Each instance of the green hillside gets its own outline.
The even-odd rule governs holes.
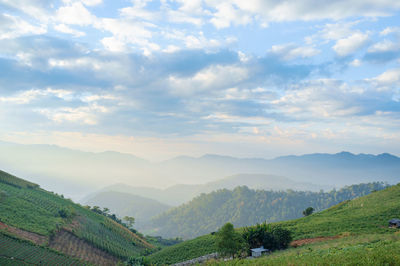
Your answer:
[[[138,256],[154,248],[145,239],[132,232],[122,225],[104,215],[97,213],[92,210],[74,203],[70,200],[66,199],[59,195],[43,190],[37,185],[15,177],[4,172],[0,172],[0,232],[3,236],[7,234],[19,239],[26,240],[38,245],[60,251],[69,256],[98,264],[106,264],[115,263],[119,260],[124,260],[132,256]],[[11,254],[2,254],[3,257],[19,257]]]
[[[115,191],[103,191],[98,193],[84,202],[84,204],[92,206],[99,206],[103,208],[105,207],[109,208],[111,212],[116,214],[121,217],[127,216],[131,216],[135,217],[135,228],[140,230],[149,222],[151,218],[165,211],[171,207],[167,205],[155,200],[135,195],[128,193],[119,192]]]
[[[187,239],[206,234],[215,231],[220,227],[227,222],[231,222],[236,227],[242,227],[264,222],[275,222],[293,219],[302,217],[302,211],[308,207],[312,206],[317,212],[328,208],[343,201],[366,195],[372,191],[376,190],[380,190],[386,187],[383,183],[369,183],[349,186],[338,190],[333,190],[329,192],[308,192],[288,190],[286,191],[275,191],[255,190],[244,187],[238,187],[232,190],[224,189],[201,195],[195,198],[191,201],[178,207],[171,209],[155,218],[150,225],[154,228],[156,234],[166,238],[177,237],[181,237]]]
[[[274,254],[270,258],[275,258],[274,265],[296,265],[301,256],[310,256],[304,263],[309,265],[328,264],[328,258],[334,254],[340,254],[336,259],[338,263],[351,255],[351,250],[355,251],[354,256],[374,256],[378,256],[380,251],[393,249],[400,255],[400,246],[399,242],[400,234],[397,229],[391,229],[387,227],[388,221],[393,218],[400,218],[400,184],[380,191],[374,192],[366,196],[343,202],[326,210],[298,219],[284,222],[272,223],[276,226],[281,226],[292,231],[295,240],[317,237],[339,237],[331,245],[323,246],[317,243],[301,248],[294,248]],[[175,254],[180,254],[179,259],[172,261],[168,258],[168,263],[173,263],[194,258],[191,254],[192,248],[198,246],[200,242],[205,246],[214,247],[215,241],[214,236],[208,235],[184,242],[180,244],[153,254],[148,258],[152,261],[160,263],[167,263],[167,258],[175,257]],[[252,263],[264,266],[268,262],[261,260],[248,261],[244,260],[230,262],[234,265]],[[217,251],[211,248],[202,254],[197,253],[196,257]],[[312,257],[321,257],[320,264],[312,261]],[[383,255],[390,257],[390,252]],[[288,258],[283,259],[280,254]],[[392,263],[387,265],[397,265]]]

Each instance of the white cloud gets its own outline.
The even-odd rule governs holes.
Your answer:
[[[398,33],[399,35],[400,31],[400,27],[388,27],[386,28],[380,32],[380,35],[385,36],[386,36],[393,33]]]
[[[186,96],[194,94],[198,92],[202,92],[211,90],[215,90],[223,88],[228,88],[237,83],[247,78],[249,74],[247,69],[241,67],[235,66],[230,66],[214,65],[197,73],[193,76],[189,78],[181,78],[174,76],[169,76],[169,82],[172,92],[173,93],[179,95]]]
[[[98,114],[102,113],[106,113],[110,111],[109,109],[103,106],[96,104],[90,104],[89,106],[85,106],[74,108],[69,107],[65,107],[54,109],[49,109],[43,108],[35,109],[34,111],[41,114],[45,116],[49,119],[57,123],[69,122],[90,125],[96,125],[99,119]]]
[[[89,6],[95,6],[100,4],[104,1],[102,0],[81,0],[84,5]]]
[[[395,51],[399,49],[400,48],[400,44],[399,43],[395,43],[389,40],[386,39],[381,42],[376,43],[369,48],[368,47],[368,52],[372,53],[377,52],[382,52]]]
[[[363,33],[359,32],[357,32],[346,38],[341,39],[340,38],[332,48],[339,56],[347,56],[355,52],[366,45],[368,43],[369,39],[369,38],[368,34]]]
[[[11,39],[26,35],[36,35],[43,34],[47,32],[47,28],[45,25],[41,25],[35,26],[25,21],[18,17],[7,14],[0,14],[0,40],[5,39]]]
[[[60,22],[64,24],[75,25],[86,26],[93,25],[97,22],[97,18],[88,11],[84,5],[80,2],[74,2],[61,7],[56,11],[56,15],[55,19]]]
[[[71,99],[72,92],[67,90],[47,88],[48,89],[33,89],[25,91],[20,92],[12,96],[4,97],[0,97],[0,102],[3,102],[17,104],[27,104],[41,97],[51,96],[55,96],[62,99],[67,100]]]
[[[396,68],[398,69],[391,69],[384,72],[378,76],[374,78],[370,79],[367,80],[371,81],[376,82],[376,85],[379,86],[383,86],[383,89],[389,87],[396,86],[400,86],[400,68]]]
[[[75,37],[81,37],[86,35],[85,32],[79,31],[71,28],[64,24],[59,24],[54,26],[54,29],[60,32],[73,35]]]
[[[351,66],[358,67],[362,65],[362,62],[358,59],[354,59],[350,64]]]
[[[272,46],[270,52],[276,54],[285,60],[290,60],[298,58],[307,58],[312,57],[320,53],[320,51],[310,46],[297,46],[294,44],[285,44],[283,45],[276,45]]]
[[[215,6],[217,12],[213,14],[213,18],[210,21],[215,27],[219,29],[228,27],[232,24],[237,25],[244,25],[249,24],[252,20],[251,16],[245,12],[244,12],[240,9],[235,8],[235,7],[228,3],[224,2]]]

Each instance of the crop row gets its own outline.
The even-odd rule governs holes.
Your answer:
[[[11,258],[17,261],[22,261],[28,263],[36,264],[57,265],[82,265],[79,261],[59,254],[46,248],[41,247],[33,245],[27,242],[15,239],[6,235],[0,234],[0,256]]]

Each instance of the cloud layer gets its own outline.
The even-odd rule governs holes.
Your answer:
[[[30,1],[24,0],[12,1],[0,0],[0,106],[1,138],[19,142],[47,142],[52,138],[57,144],[75,147],[74,140],[80,141],[86,134],[115,143],[134,137],[137,142],[129,151],[147,157],[156,156],[156,149],[146,140],[151,139],[165,149],[157,153],[165,155],[175,144],[181,148],[168,154],[199,152],[231,153],[240,156],[272,156],[283,152],[298,153],[313,151],[334,151],[338,148],[366,152],[396,151],[399,147],[400,126],[400,27],[397,12],[400,8],[398,1],[321,1],[317,4],[313,1],[187,1],[183,0],[165,1],[136,1],[66,0],[58,2],[40,0]],[[143,140],[151,152],[133,149]],[[83,146],[95,150],[99,143],[95,141]],[[71,136],[70,141],[53,136]],[[104,144],[100,149],[113,149]]]

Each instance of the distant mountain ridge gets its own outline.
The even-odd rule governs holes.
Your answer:
[[[106,187],[99,191],[89,195],[82,199],[81,202],[85,204],[96,203],[100,204],[100,201],[95,200],[97,194],[107,191],[116,191],[155,200],[159,202],[163,202],[169,205],[176,206],[182,204],[203,193],[208,193],[220,189],[233,189],[239,186],[246,186],[253,189],[272,190],[276,191],[289,189],[303,191],[319,191],[325,187],[308,183],[302,183],[293,181],[285,177],[280,176],[256,174],[239,174],[237,175],[229,176],[222,179],[204,184],[190,185],[182,184],[174,185],[165,189],[160,189],[145,187],[133,187],[126,184],[116,184]],[[107,204],[104,200],[101,204]],[[120,212],[115,209],[116,214]],[[125,205],[125,202],[120,203]],[[111,207],[112,203],[109,204]]]
[[[82,196],[106,186],[117,183],[122,183],[137,187],[153,187],[164,188],[179,184],[203,184],[216,181],[223,177],[241,174],[256,174],[282,176],[299,183],[311,183],[317,185],[333,187],[373,181],[384,181],[394,184],[400,180],[400,157],[385,153],[377,155],[363,154],[354,154],[347,152],[332,154],[324,154],[320,153],[295,156],[285,156],[272,159],[250,158],[237,158],[233,157],[207,154],[198,158],[186,156],[182,156],[161,162],[150,162],[132,155],[115,152],[92,153],[63,148],[53,145],[28,145],[0,142],[0,168],[21,176],[30,176],[33,182],[39,183],[46,189],[60,192],[76,199],[82,198]]]

